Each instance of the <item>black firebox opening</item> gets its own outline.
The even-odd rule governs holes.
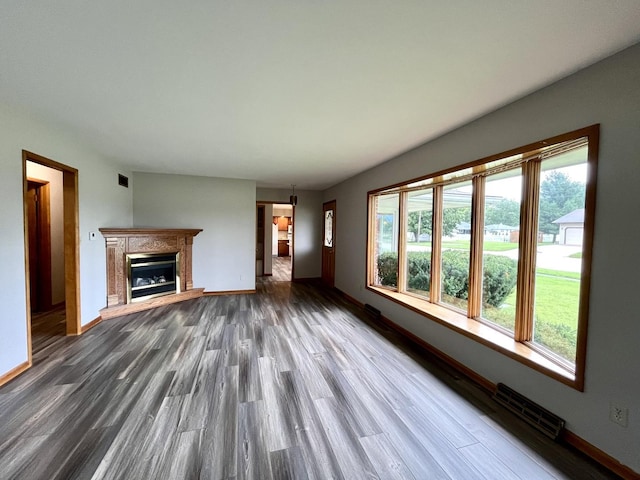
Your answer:
[[[129,285],[129,302],[139,301],[157,296],[179,292],[178,263],[178,253],[172,253],[170,254],[136,254],[128,255]]]

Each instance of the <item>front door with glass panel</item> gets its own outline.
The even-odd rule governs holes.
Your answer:
[[[323,203],[323,217],[324,221],[323,236],[322,259],[322,281],[328,286],[333,287],[335,283],[335,246],[336,224],[336,200]]]

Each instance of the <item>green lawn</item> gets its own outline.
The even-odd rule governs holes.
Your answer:
[[[536,277],[536,289],[534,338],[536,342],[547,347],[554,352],[571,361],[575,360],[579,294],[580,288],[579,273],[568,272],[543,269],[538,269]],[[484,307],[483,312],[484,317],[512,331],[514,327],[516,292],[514,291],[506,298],[502,308]]]
[[[503,242],[484,242],[484,251],[494,251],[492,252],[512,250],[519,248],[517,243]],[[470,246],[470,241],[466,240],[447,240],[442,242],[442,248],[447,249],[469,250]],[[410,245],[424,246],[430,249],[431,247],[431,242],[410,242]]]
[[[573,258],[580,259],[582,258],[582,252],[579,252],[569,255],[569,258]]]

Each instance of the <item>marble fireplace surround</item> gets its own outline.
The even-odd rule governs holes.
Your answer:
[[[107,300],[107,306],[99,312],[103,319],[115,317],[202,296],[204,288],[193,288],[192,273],[192,251],[193,239],[202,229],[130,228],[99,228],[106,242]],[[126,258],[127,254],[144,253],[176,253],[180,254],[180,293],[166,295],[135,303],[127,303],[127,275]]]

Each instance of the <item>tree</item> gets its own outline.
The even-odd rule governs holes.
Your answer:
[[[408,232],[413,234],[413,238],[418,241],[421,234],[432,234],[432,210],[423,210],[408,213],[408,220],[407,225]],[[461,222],[470,222],[470,207],[463,207],[461,208],[453,208],[445,209],[443,213],[443,236],[450,236]]]
[[[519,225],[520,209],[520,203],[516,201],[505,198],[501,198],[497,203],[486,206],[485,221],[485,225],[494,225],[501,224],[516,227]]]
[[[585,200],[585,185],[581,182],[572,180],[565,174],[556,170],[551,172],[541,184],[540,191],[539,228],[540,231],[547,234],[553,234],[553,238],[554,244],[559,230],[559,226],[551,222],[579,208],[584,208]]]

